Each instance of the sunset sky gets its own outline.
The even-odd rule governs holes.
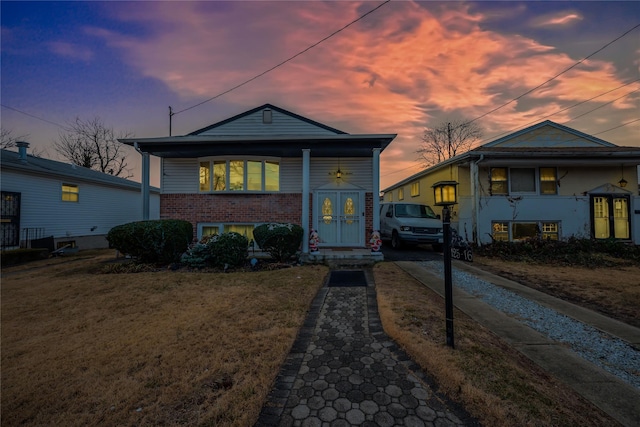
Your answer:
[[[168,111],[173,107],[173,135],[183,135],[267,102],[349,133],[398,133],[398,137],[381,155],[381,185],[382,189],[421,170],[416,153],[425,127],[455,119],[475,119],[484,130],[483,143],[541,121],[549,119],[619,145],[640,146],[640,26],[533,93],[520,97],[640,24],[640,8],[637,1],[537,2],[420,2],[393,0],[315,47],[249,83],[201,105],[193,106],[227,91],[299,53],[383,3],[379,1],[245,1],[29,2],[1,1],[1,111],[2,127],[22,136],[47,157],[59,159],[51,146],[63,126],[78,117],[85,119],[100,117],[110,126],[143,137],[168,136]],[[140,156],[131,151],[129,164],[139,182]],[[153,163],[152,185],[159,185],[157,163]],[[517,101],[491,112],[518,97]]]

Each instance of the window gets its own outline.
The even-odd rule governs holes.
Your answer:
[[[272,192],[279,191],[279,184],[280,172],[279,163],[275,161],[249,160],[216,160],[200,162],[200,175],[199,173],[200,184],[199,188],[201,192],[244,191],[268,191]]]
[[[404,200],[404,193],[403,188],[400,188],[398,191],[398,200]]]
[[[217,226],[203,226],[202,229],[201,237],[209,236],[214,235],[218,235],[219,233],[219,227]]]
[[[258,224],[247,224],[225,223],[199,223],[197,226],[197,231],[198,241],[208,236],[215,236],[224,233],[235,232],[247,237],[249,248],[258,249],[259,248],[254,241],[253,231]]]
[[[69,202],[79,202],[79,189],[77,185],[70,184],[66,184],[62,183],[62,201]]]
[[[510,168],[511,188],[511,193],[535,193],[536,189],[535,168]]]
[[[557,173],[556,168],[546,168],[541,168],[539,173],[540,177],[540,194],[544,195],[546,194],[550,194],[554,195],[557,194]]]
[[[558,224],[556,223],[542,223],[542,238],[545,240],[558,240],[559,235],[558,228]]]
[[[420,195],[420,187],[419,182],[415,182],[411,184],[411,195],[412,197],[416,197]]]
[[[493,223],[492,226],[492,236],[494,240],[501,241],[509,241],[508,223]]]
[[[508,194],[508,181],[507,168],[490,168],[490,194],[493,195]]]
[[[559,240],[559,223],[555,222],[507,222],[492,222],[492,236],[495,241],[518,241],[530,239],[541,238],[547,240]]]

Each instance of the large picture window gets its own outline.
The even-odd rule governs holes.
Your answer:
[[[552,167],[528,168],[518,168],[492,167],[490,170],[490,195],[503,195],[523,193],[527,193],[545,195],[557,195],[557,169]]]
[[[275,161],[251,160],[215,160],[200,162],[199,185],[200,192],[241,192],[245,191],[254,192],[279,192],[280,172],[279,163]]]

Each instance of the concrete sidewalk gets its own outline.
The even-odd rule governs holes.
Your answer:
[[[517,320],[492,307],[478,298],[453,286],[453,300],[455,307],[495,333],[542,368],[569,386],[588,400],[625,426],[634,427],[640,426],[640,390],[632,386],[582,358],[563,345],[546,337]],[[640,347],[640,329],[631,326],[527,287],[518,283],[487,272],[463,262],[454,262],[454,268],[464,271],[488,282],[509,290],[523,297],[538,303],[628,342],[636,348]],[[444,297],[444,286],[443,279],[416,263],[407,261],[399,261],[395,263],[409,274],[440,295]]]

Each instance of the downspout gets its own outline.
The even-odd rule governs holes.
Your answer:
[[[143,220],[149,220],[150,215],[149,210],[150,186],[149,182],[150,168],[149,153],[143,152],[139,149],[138,142],[134,142],[134,149],[142,155],[142,169],[141,173],[142,177],[142,214]]]
[[[476,245],[480,245],[480,240],[478,235],[479,213],[480,204],[479,201],[480,197],[479,190],[478,165],[484,158],[484,154],[481,154],[478,160],[472,163],[471,172],[471,186],[473,203],[472,208],[472,218],[473,222],[472,227],[472,235],[473,241]]]

